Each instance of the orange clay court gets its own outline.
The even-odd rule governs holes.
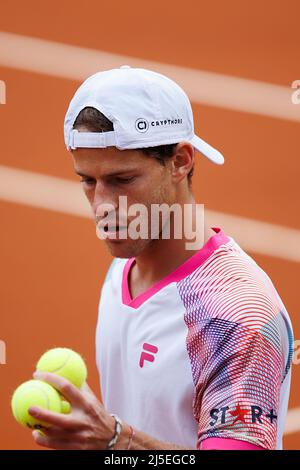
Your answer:
[[[5,83],[0,106],[1,139],[0,168],[1,252],[0,341],[7,347],[0,368],[0,449],[38,449],[28,431],[20,428],[11,415],[10,404],[11,395],[16,386],[31,377],[37,360],[46,349],[57,346],[69,347],[81,353],[88,363],[90,385],[99,396],[99,382],[95,362],[95,330],[100,287],[112,258],[96,236],[93,222],[63,141],[63,120],[69,102],[80,82],[93,72],[125,64],[149,67],[168,74],[186,89],[192,102],[196,131],[224,154],[225,164],[219,168],[203,158],[197,159],[193,185],[196,198],[204,203],[208,216],[233,236],[270,276],[292,319],[295,341],[300,337],[299,311],[300,245],[299,146],[300,104],[292,103],[292,83],[299,78],[299,2],[249,1],[230,0],[211,3],[199,1],[173,1],[142,3],[136,0],[114,4],[92,0],[86,10],[80,1],[45,1],[29,0],[25,2],[5,2],[0,11],[0,80]],[[292,382],[284,444],[284,449],[300,449],[300,366],[295,353],[292,375]]]

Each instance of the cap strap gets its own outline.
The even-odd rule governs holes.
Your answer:
[[[109,146],[115,146],[116,144],[115,131],[103,132],[80,132],[76,129],[72,129],[69,134],[69,138],[68,147],[69,150],[79,148],[105,148]]]

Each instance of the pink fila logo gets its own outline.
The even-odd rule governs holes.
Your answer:
[[[144,361],[154,362],[155,356],[152,354],[156,354],[158,352],[158,348],[155,346],[148,343],[144,343],[143,345],[143,349],[149,352],[146,352],[142,351],[139,364],[141,368],[144,366]]]

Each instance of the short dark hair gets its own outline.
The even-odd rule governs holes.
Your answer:
[[[84,126],[89,129],[90,132],[108,132],[114,130],[112,122],[103,114],[95,108],[91,107],[86,107],[81,110],[76,119],[74,123],[73,128],[77,128],[81,126]],[[151,157],[151,156],[155,158],[159,161],[161,165],[165,166],[166,161],[173,156],[175,148],[178,143],[173,143],[175,144],[170,144],[144,148],[138,149],[134,149],[140,151],[144,154]],[[187,176],[189,187],[191,184],[191,180],[193,173],[194,165]]]

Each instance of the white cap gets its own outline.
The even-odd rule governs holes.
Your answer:
[[[68,150],[79,148],[105,148],[109,146],[114,146],[120,150],[145,148],[187,141],[191,143],[195,149],[217,164],[224,164],[224,158],[220,152],[194,134],[193,114],[190,102],[186,94],[175,82],[163,75],[149,70],[124,65],[119,68],[96,73],[85,80],[77,90],[71,101],[65,117],[64,128],[64,139]],[[86,107],[94,107],[107,117],[113,124],[114,131],[104,132],[81,132],[72,128],[79,112]]]

